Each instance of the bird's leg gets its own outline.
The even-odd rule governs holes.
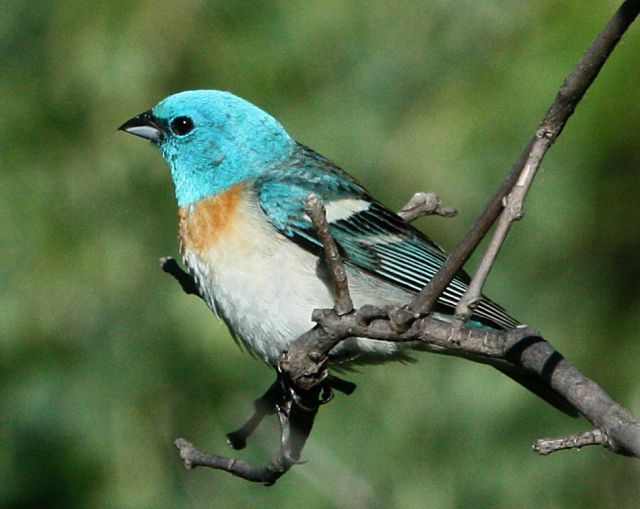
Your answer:
[[[287,469],[296,464],[301,463],[300,458],[303,448],[310,434],[319,406],[326,402],[324,391],[327,390],[327,384],[321,384],[308,391],[297,391],[291,386],[289,393],[290,398],[287,398],[282,406],[278,405],[277,412],[281,433],[280,449],[271,463],[286,465]]]
[[[265,417],[274,413],[279,412],[278,408],[284,404],[286,392],[285,386],[285,382],[279,374],[275,381],[261,397],[254,401],[254,414],[237,430],[227,434],[227,442],[233,449],[238,450],[245,448],[247,439],[260,424]],[[347,395],[351,395],[357,385],[334,375],[329,375],[321,385],[320,402],[322,404],[329,402],[332,398],[332,391],[335,390]]]
[[[285,390],[279,375],[275,381],[263,395],[254,401],[254,412],[244,425],[237,430],[227,434],[227,443],[234,449],[238,450],[243,449],[246,445],[246,440],[260,424],[265,416],[275,413],[278,405],[282,405],[285,397]]]

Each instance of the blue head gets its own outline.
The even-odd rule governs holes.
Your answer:
[[[178,204],[184,206],[206,197],[214,195],[240,182],[259,175],[268,168],[289,157],[295,148],[295,143],[278,122],[265,112],[248,102],[228,92],[209,90],[199,90],[179,93],[168,97],[149,110],[123,124],[119,129],[150,140],[158,146],[170,166]]]

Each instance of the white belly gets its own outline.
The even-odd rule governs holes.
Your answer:
[[[183,245],[183,258],[199,283],[208,305],[226,322],[232,333],[251,351],[266,362],[273,365],[290,342],[312,327],[311,315],[314,308],[328,308],[333,306],[333,298],[328,287],[317,275],[318,258],[276,232],[266,219],[262,211],[244,201],[238,208],[233,228],[204,252],[197,252]],[[353,270],[348,270],[350,287],[355,305],[405,302],[409,296],[404,292],[369,276],[359,275]],[[398,353],[398,346],[392,343],[353,338],[344,342],[332,354],[349,357],[362,354],[373,363],[384,357]]]
[[[300,249],[291,249],[287,240],[268,238],[264,235],[252,235],[252,247],[248,250],[245,242],[240,250],[231,243],[212,249],[203,260],[185,253],[185,260],[199,280],[207,302],[227,324],[234,335],[259,357],[269,363],[274,363],[289,343],[313,325],[310,319],[312,309],[332,306],[331,297],[327,289],[315,275],[315,259]]]

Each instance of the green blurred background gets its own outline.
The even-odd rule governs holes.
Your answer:
[[[240,351],[203,303],[182,293],[177,284],[159,270],[157,257],[177,254],[175,203],[167,168],[154,147],[115,131],[121,123],[171,93],[189,88],[229,89],[273,113],[296,138],[339,163],[391,207],[398,208],[417,190],[433,190],[460,213],[455,219],[422,218],[418,224],[447,249],[455,244],[522,149],[563,79],[618,4],[614,1],[537,1],[269,2],[139,2],[4,2],[0,19],[0,212],[1,216],[0,321],[0,505],[4,508],[186,508],[231,507],[566,508],[637,507],[640,503],[640,463],[593,448],[540,458],[529,450],[533,439],[588,429],[588,422],[569,420],[491,369],[460,360],[422,354],[419,364],[375,367],[351,377],[360,387],[352,397],[339,396],[321,412],[304,456],[308,461],[270,488],[249,484],[220,472],[183,470],[171,441],[181,435],[212,452],[228,453],[223,436],[249,415],[252,400],[272,381],[271,371]],[[546,160],[527,203],[525,220],[514,227],[486,291],[521,320],[538,328],[580,369],[603,385],[613,397],[640,417],[640,257],[639,187],[640,149],[640,26],[632,26]],[[277,427],[271,420],[241,455],[257,463],[267,459],[277,445]]]

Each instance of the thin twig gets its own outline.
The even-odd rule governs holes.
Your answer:
[[[246,445],[247,438],[253,433],[267,415],[270,415],[276,412],[278,405],[283,405],[286,398],[281,377],[277,377],[275,381],[261,397],[254,401],[254,412],[250,418],[237,430],[227,434],[227,442],[233,449],[238,450],[243,449]]]
[[[441,207],[441,200],[435,193],[429,192],[416,192],[411,198],[397,213],[406,223],[410,222],[422,216],[429,215],[438,215],[444,217],[454,217],[457,213],[455,208]]]
[[[471,315],[474,307],[481,299],[482,289],[513,222],[522,218],[524,201],[542,161],[544,155],[552,143],[548,133],[540,129],[538,133],[526,163],[515,186],[505,198],[504,209],[500,216],[497,227],[467,290],[457,305],[455,313],[458,325],[467,321]]]
[[[503,208],[503,200],[518,181],[521,173],[528,161],[534,145],[540,138],[538,133],[543,132],[548,139],[549,147],[555,142],[578,103],[584,95],[624,33],[640,12],[640,0],[626,0],[616,12],[588,49],[578,64],[565,80],[555,99],[535,133],[494,195],[466,234],[449,256],[441,268],[420,293],[407,305],[396,310],[392,315],[397,330],[406,329],[413,320],[428,313],[432,308],[442,293],[462,267],[491,227]]]
[[[329,231],[329,227],[326,217],[326,211],[319,198],[313,194],[309,194],[305,203],[305,211],[311,220],[324,249],[325,261],[329,269],[335,288],[335,309],[339,316],[353,312],[353,304],[350,296],[347,277],[343,263],[337,246]]]
[[[281,442],[278,451],[265,466],[255,466],[248,462],[240,459],[211,454],[202,451],[183,438],[179,438],[175,441],[185,468],[190,469],[200,466],[223,470],[243,479],[268,485],[272,485],[295,464],[300,463],[300,454],[309,435],[320,403],[318,399],[321,390],[317,388],[311,393],[306,393],[300,397],[305,404],[298,405],[290,400],[282,406],[278,406],[277,410],[280,426]]]
[[[171,275],[180,285],[183,290],[186,294],[195,295],[203,299],[203,297],[197,284],[193,277],[179,266],[175,259],[169,256],[166,256],[159,259],[163,271]]]
[[[575,448],[579,449],[586,446],[595,445],[606,445],[607,439],[604,433],[598,429],[585,432],[581,432],[566,436],[561,437],[540,439],[534,442],[532,447],[535,452],[541,455],[547,455],[557,451]]]

